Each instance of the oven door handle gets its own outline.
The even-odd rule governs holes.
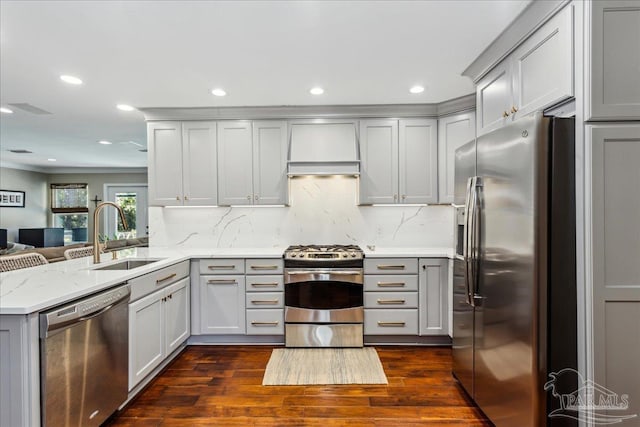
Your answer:
[[[285,273],[288,275],[315,275],[319,274],[338,275],[350,275],[348,276],[356,275],[360,275],[363,273],[360,271],[342,271],[320,270],[308,270],[306,271],[290,271]]]

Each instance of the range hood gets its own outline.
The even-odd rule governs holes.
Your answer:
[[[360,159],[357,128],[357,122],[352,120],[315,120],[311,121],[298,121],[290,122],[290,135],[288,161],[288,176],[315,175],[344,175],[357,176],[360,172]]]

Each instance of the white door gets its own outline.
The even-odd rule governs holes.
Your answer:
[[[267,205],[286,204],[287,177],[286,173],[287,161],[287,121],[255,121],[253,125],[253,181],[254,203]]]
[[[455,160],[455,150],[466,143],[472,141],[475,136],[476,117],[473,111],[442,118],[438,120],[438,197],[439,203],[453,203],[454,199],[454,188],[455,176],[454,172]]]
[[[105,184],[106,192],[106,200],[114,202],[123,208],[129,227],[128,231],[123,229],[118,213],[115,209],[107,208],[102,215],[106,215],[105,227],[103,231],[109,239],[139,238],[148,236],[148,213],[147,186],[143,184],[128,185],[118,184]],[[118,226],[116,230],[116,219]]]
[[[252,127],[250,121],[232,121],[230,122],[219,122],[217,131],[218,141],[218,167],[219,205],[248,205],[253,204],[253,198]]]
[[[360,204],[385,204],[398,203],[398,120],[361,120],[360,126],[361,173],[360,182]]]
[[[163,299],[164,291],[160,290],[139,300],[129,304],[129,391],[160,364],[164,357],[164,345]]]
[[[398,168],[399,174],[399,203],[437,203],[437,119],[408,119],[399,121],[399,147],[398,154],[399,164]]]
[[[499,64],[477,83],[476,88],[477,130],[478,136],[503,126],[511,113],[511,107],[513,107],[513,97],[511,61],[509,57]]]
[[[190,335],[189,287],[189,278],[185,278],[165,288],[165,304],[164,308],[165,318],[165,356],[169,355],[183,343]]]
[[[217,205],[217,156],[216,133],[216,122],[185,122],[182,127],[183,131],[183,182],[184,204],[192,206],[201,205]]]
[[[209,275],[200,277],[200,298],[201,330],[202,334],[245,334],[246,329],[245,316],[245,277],[236,275],[232,276],[222,275],[216,276]]]
[[[159,122],[147,124],[148,152],[148,180],[150,188],[150,200],[152,205],[157,206],[183,205],[182,150],[182,129],[181,122]]]

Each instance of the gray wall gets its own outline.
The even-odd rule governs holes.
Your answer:
[[[48,194],[47,175],[43,173],[23,170],[4,168],[0,168],[0,189],[6,190],[25,191],[25,208],[0,207],[0,228],[6,228],[8,231],[8,241],[17,241],[18,228],[46,227],[48,219]]]

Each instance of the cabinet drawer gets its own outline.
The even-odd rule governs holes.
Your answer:
[[[246,309],[255,308],[282,308],[284,295],[282,292],[262,292],[258,293],[246,293]]]
[[[365,275],[364,280],[364,291],[418,291],[418,275]]]
[[[277,259],[247,259],[245,263],[246,269],[246,274],[250,275],[257,274],[263,275],[266,274],[283,274],[283,259],[279,258]]]
[[[241,274],[245,272],[245,264],[243,259],[200,259],[200,274]]]
[[[283,309],[254,309],[246,311],[246,324],[247,335],[284,335]]]
[[[130,302],[134,301],[159,289],[160,289],[181,279],[189,276],[189,261],[185,261],[166,267],[145,275],[131,279],[127,282],[131,285],[131,293]]]
[[[364,298],[364,306],[369,309],[376,308],[418,308],[418,292],[366,292]]]
[[[364,334],[367,335],[418,335],[418,309],[365,309]]]
[[[283,276],[271,275],[246,275],[246,290],[249,292],[262,292],[283,291],[284,288],[283,283]]]
[[[417,274],[418,270],[418,262],[417,258],[372,258],[364,260],[364,274]]]

